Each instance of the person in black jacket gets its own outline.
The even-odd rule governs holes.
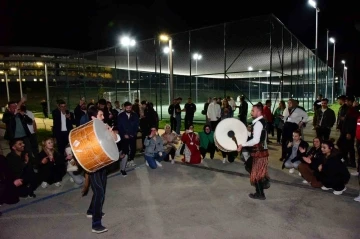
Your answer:
[[[210,122],[207,116],[207,112],[209,104],[211,103],[212,99],[210,96],[207,101],[204,105],[204,108],[201,112],[201,114],[205,116],[206,120],[206,124],[209,125],[210,125]],[[235,109],[234,110],[235,112]]]
[[[25,151],[29,154],[31,164],[36,165],[35,159],[32,152],[32,147],[30,139],[31,133],[27,125],[33,125],[33,120],[28,116],[27,116],[25,111],[21,111],[20,108],[25,102],[25,98],[22,98],[18,105],[16,102],[12,101],[8,103],[8,108],[3,115],[2,122],[6,124],[6,131],[3,139],[9,140],[20,139],[24,142],[25,146]]]
[[[175,113],[174,109],[175,111],[175,106],[177,102],[176,98],[175,100],[174,98],[173,101],[171,105],[169,106],[168,111],[168,112],[170,116],[170,123],[171,129],[175,130],[176,128],[176,117]]]
[[[345,116],[344,119],[340,136],[338,141],[338,145],[340,150],[343,155],[346,165],[350,167],[356,168],[355,157],[355,147],[354,149],[355,135],[357,122],[357,118],[359,114],[359,112],[357,112],[353,106],[354,98],[355,97],[348,96],[346,100],[347,107],[347,111]]]
[[[332,109],[328,108],[328,99],[324,98],[321,101],[321,108],[317,110],[317,114],[316,131],[317,137],[321,139],[322,140],[328,140],[330,136],[331,130],[336,121],[336,117],[334,112]]]
[[[195,115],[196,110],[196,106],[193,102],[192,104],[192,100],[189,96],[188,101],[185,105],[184,108],[186,114],[185,115],[185,121],[184,119],[185,125],[185,129],[186,131],[189,127],[189,126],[193,125],[194,113]]]
[[[303,183],[309,183],[312,187],[316,188],[320,188],[323,184],[319,181],[317,179],[314,172],[317,170],[319,165],[322,164],[323,160],[321,148],[321,140],[317,137],[313,139],[313,146],[308,152],[303,148],[299,148],[299,151],[305,156],[303,156],[300,164],[298,167],[298,169],[304,179]]]
[[[73,125],[75,122],[74,118],[74,114],[69,112],[66,105],[65,101],[59,99],[58,104],[58,108],[54,110],[53,110],[52,114],[53,118],[53,136],[56,140],[56,142],[58,147],[58,151],[61,155],[65,152],[65,148],[66,146],[69,142],[68,135],[69,137],[69,132],[73,129]]]
[[[80,124],[80,120],[82,116],[86,114],[86,111],[87,107],[86,103],[82,98],[79,102],[79,103],[74,110],[75,124],[77,128]]]
[[[247,122],[248,108],[248,104],[245,100],[245,96],[242,95],[240,98],[240,106],[237,108],[239,108],[239,112],[238,117],[240,121],[244,123],[245,126],[247,126]]]
[[[293,132],[293,140],[292,142],[288,142],[287,147],[286,159],[284,160],[282,168],[286,168],[290,169],[288,173],[294,173],[294,170],[297,169],[301,162],[301,160],[305,153],[301,153],[300,149],[305,149],[306,152],[309,146],[307,142],[302,140],[301,137],[301,131],[298,129]]]
[[[345,185],[347,184],[350,178],[350,174],[346,166],[342,161],[342,155],[337,149],[336,150],[332,141],[324,141],[321,148],[324,158],[323,163],[319,165],[317,171],[315,171],[315,175],[318,180],[323,184],[322,190],[327,190],[334,189],[333,193],[336,195],[341,195],[346,189]]]

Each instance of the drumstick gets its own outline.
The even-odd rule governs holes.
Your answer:
[[[235,132],[231,130],[231,131],[228,132],[228,135],[231,139],[232,137],[232,140],[236,143],[236,147],[238,147],[238,145],[237,140],[235,136]]]

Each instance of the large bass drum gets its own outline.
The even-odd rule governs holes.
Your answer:
[[[117,146],[111,134],[107,129],[107,125],[105,125],[101,120],[95,119],[89,122],[70,131],[69,138],[70,145],[73,152],[78,162],[86,171],[90,172],[94,172],[118,160],[119,158],[119,154]]]
[[[223,120],[218,124],[214,133],[214,140],[215,144],[219,149],[220,150],[224,152],[228,152],[237,151],[238,144],[242,144],[246,142],[248,138],[248,132],[246,127],[240,120],[233,118],[228,118]]]

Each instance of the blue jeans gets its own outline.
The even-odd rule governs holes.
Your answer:
[[[179,115],[176,115],[176,132],[179,136],[180,133],[181,125],[181,114],[177,114]]]
[[[300,161],[296,161],[293,163],[292,164],[291,160],[288,160],[287,162],[286,160],[284,167],[285,165],[285,168],[289,169],[293,168],[298,169],[299,164],[300,166],[301,161],[299,160]]]
[[[163,160],[166,156],[167,154],[164,152],[162,152],[162,156],[158,156],[160,155],[157,153],[152,157],[153,156],[144,155],[145,159],[148,163],[150,168],[152,169],[156,169],[157,168],[157,164],[156,164],[155,160],[159,162]]]

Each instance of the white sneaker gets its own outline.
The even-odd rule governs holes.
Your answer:
[[[149,165],[147,161],[146,162],[146,166],[150,167],[149,166]]]
[[[294,170],[296,169],[292,168],[290,170],[289,168],[289,173],[292,174],[296,171]]]
[[[70,180],[70,182],[74,183],[74,180],[71,176],[69,180]]]
[[[223,162],[224,165],[226,162],[226,158],[224,158],[222,162]]]
[[[309,184],[309,182],[305,180],[303,180],[302,183],[307,184]]]
[[[355,201],[360,202],[360,194],[358,197],[354,198]]]
[[[60,187],[61,186],[61,182],[56,182],[55,185],[56,187]]]
[[[321,189],[325,191],[330,190],[333,188],[328,188],[324,186],[322,186]]]
[[[300,172],[297,174],[301,177],[302,176]]]
[[[351,175],[354,176],[359,176],[359,172],[352,172]]]
[[[42,182],[41,187],[45,189],[46,187],[47,189],[48,183],[47,182]]]
[[[155,161],[158,167],[162,167],[162,164],[156,160]]]
[[[171,161],[171,164],[174,164],[175,162],[175,160],[173,158]]]
[[[345,186],[344,189],[340,191],[335,191],[334,189],[333,194],[337,195],[341,195],[344,191],[346,191],[347,188]]]

